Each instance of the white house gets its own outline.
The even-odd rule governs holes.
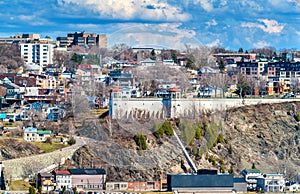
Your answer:
[[[247,182],[247,189],[250,190],[256,190],[257,185],[257,181],[259,178],[263,178],[263,174],[258,169],[254,168],[255,169],[244,169],[240,174],[244,177],[246,182]]]
[[[38,130],[37,128],[31,127],[29,127],[24,129],[24,139],[27,141],[44,141],[49,137],[51,137],[51,131],[49,130]]]
[[[71,173],[67,170],[56,170],[55,172],[54,170],[54,174],[56,183],[56,189],[58,189],[62,190],[64,186],[67,190],[71,189],[72,185],[72,177]]]
[[[257,181],[257,188],[258,190],[262,190],[266,192],[283,192],[285,188],[285,179],[283,175],[284,174],[264,174],[262,178],[258,178]]]

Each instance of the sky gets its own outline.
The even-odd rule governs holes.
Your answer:
[[[107,35],[109,47],[121,43],[134,47],[150,47],[161,48],[184,49],[186,45],[195,46],[217,46],[236,51],[240,48],[250,50],[254,48],[273,47],[277,49],[299,49],[300,45],[300,0],[21,0],[0,0],[0,37],[6,37],[13,36],[17,33],[39,33],[42,37],[49,36],[54,39],[58,36],[65,36],[69,33],[80,32],[87,32]]]

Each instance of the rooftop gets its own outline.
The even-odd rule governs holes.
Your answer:
[[[104,169],[96,168],[88,168],[86,169],[67,169],[69,170],[71,174],[76,175],[105,175],[106,173]]]

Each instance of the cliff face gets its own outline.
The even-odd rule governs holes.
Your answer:
[[[297,115],[300,107],[300,102],[290,102],[292,103],[270,104],[262,104],[254,106],[247,106],[229,110],[229,111],[210,114],[197,118],[181,118],[180,121],[172,121],[174,128],[180,136],[197,167],[198,168],[210,168],[217,169],[224,172],[233,171],[236,175],[244,168],[250,168],[253,164],[264,173],[285,173],[287,177],[293,177],[299,170],[300,162],[299,158],[300,154],[300,146],[299,142],[300,132],[300,127],[298,127]],[[122,180],[126,181],[143,180],[158,180],[165,177],[166,173],[181,173],[190,171],[177,142],[174,137],[165,137],[161,139],[156,139],[152,134],[154,125],[163,121],[140,120],[132,121],[127,120],[119,121],[113,121],[105,120],[101,122],[101,125],[98,120],[78,129],[78,133],[96,140],[89,143],[88,146],[77,151],[73,157],[72,166],[81,167],[99,167],[107,169],[109,180]],[[138,150],[133,138],[138,131],[147,136],[148,149],[143,151]],[[196,140],[194,138],[194,129],[197,123],[201,123],[203,129],[207,127],[203,136]],[[186,127],[181,127],[179,123],[184,121]],[[217,139],[220,133],[223,140]],[[208,126],[204,126],[206,121]]]
[[[292,176],[300,170],[299,167],[300,162],[299,158],[300,154],[300,146],[299,142],[300,132],[299,123],[297,117],[300,106],[300,102],[294,102],[290,103],[273,104],[252,106],[230,110],[227,113],[225,121],[225,132],[231,143],[233,150],[233,156],[237,159],[230,158],[229,161],[235,162],[236,170],[240,170],[245,167],[251,167],[252,162],[265,173],[286,173],[287,176]]]
[[[10,139],[6,138],[8,139],[1,139],[0,142],[0,159],[1,161],[6,160],[23,157],[37,154],[42,153],[42,150],[41,150],[33,144],[15,139]]]

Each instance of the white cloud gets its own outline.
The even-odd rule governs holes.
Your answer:
[[[270,44],[264,41],[259,41],[255,43],[253,43],[254,48],[255,47],[256,48],[260,48],[269,47],[270,45]]]
[[[214,40],[213,42],[206,44],[206,46],[211,47],[217,46],[221,45],[221,41],[218,39]]]
[[[213,20],[206,22],[206,23],[208,27],[212,26],[216,26],[218,24],[215,19],[211,19]]]
[[[196,4],[200,4],[203,9],[208,12],[212,11],[213,9],[213,3],[209,0],[194,0],[195,5]]]
[[[108,36],[108,45],[112,46],[119,43],[125,43],[134,47],[145,47],[166,48],[181,49],[185,48],[185,44],[191,45],[192,47],[199,46],[200,42],[195,37],[196,34],[195,31],[191,30],[180,29],[181,24],[174,23],[170,24],[165,23],[163,24],[141,24],[133,25],[129,28],[124,28]]]
[[[192,17],[187,13],[183,13],[179,7],[175,7],[169,4],[162,0],[107,0],[103,1],[95,0],[59,0],[59,3],[62,7],[66,2],[67,4],[71,3],[76,5],[80,7],[82,6],[97,13],[101,18],[112,19],[130,20],[135,19],[141,20],[162,21],[187,21]]]
[[[20,15],[16,17],[17,18],[12,17],[9,19],[13,20],[17,19],[28,23],[29,25],[34,26],[42,26],[48,24],[52,24],[49,21],[38,16],[34,15]]]
[[[257,20],[261,23],[253,23],[249,22],[247,23],[243,23],[242,22],[241,27],[255,28],[259,28],[263,30],[263,31],[271,34],[272,33],[281,33],[285,26],[285,24],[281,24],[276,21],[276,20],[262,19]]]
[[[99,28],[100,28],[100,26],[95,24],[69,24],[68,27],[71,28],[76,28],[86,30],[95,30]]]
[[[288,2],[293,2],[297,4],[299,7],[300,5],[300,0],[288,0]]]

